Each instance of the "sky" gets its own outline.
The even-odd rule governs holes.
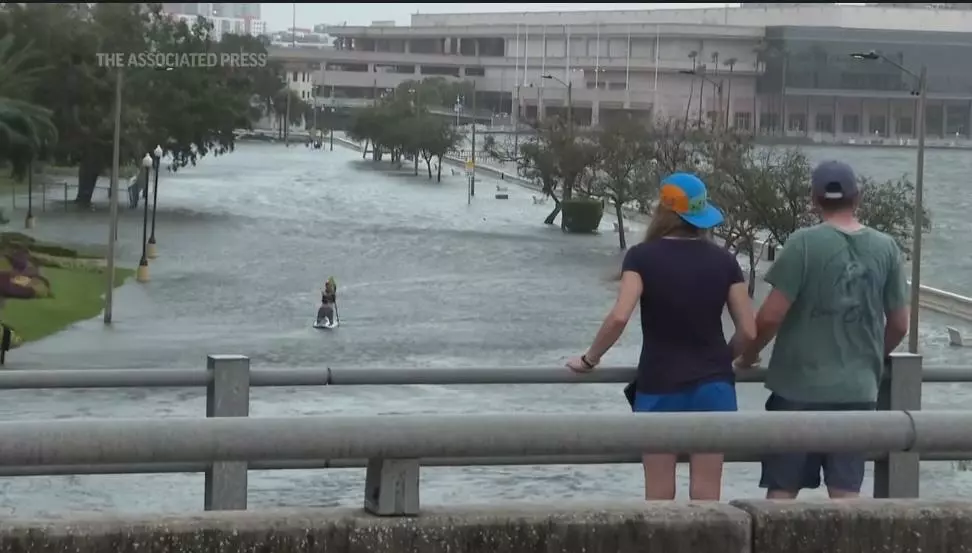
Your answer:
[[[295,18],[297,28],[312,28],[315,24],[348,25],[369,25],[376,20],[382,21],[393,20],[399,25],[408,25],[412,13],[473,13],[496,12],[552,11],[619,10],[664,9],[719,7],[737,4],[717,3],[564,3],[558,4],[528,3],[302,3],[261,3],[262,16],[271,31],[283,30],[291,27]]]

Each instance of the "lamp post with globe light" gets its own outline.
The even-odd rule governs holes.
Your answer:
[[[149,281],[148,261],[146,248],[147,244],[148,216],[148,202],[146,198],[143,210],[143,233],[141,258],[137,269],[136,276],[137,281],[143,283]],[[142,165],[145,171],[145,185],[148,186],[149,176],[149,172],[153,164],[153,157],[147,152],[142,160]]]
[[[153,153],[154,180],[153,191],[151,230],[147,246],[147,255],[149,259],[155,259],[157,255],[155,232],[156,224],[157,200],[160,167],[163,150],[160,145],[157,145],[152,153]]]
[[[911,269],[910,305],[908,343],[908,353],[918,353],[918,333],[920,304],[922,240],[924,218],[923,207],[923,190],[926,126],[927,76],[927,67],[923,64],[917,74],[880,53],[874,50],[867,52],[850,53],[850,58],[861,61],[882,61],[891,65],[915,80],[916,89],[911,89],[911,95],[917,96],[917,158],[916,163],[913,234]]]

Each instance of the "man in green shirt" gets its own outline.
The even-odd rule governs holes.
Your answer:
[[[773,287],[757,315],[757,338],[737,364],[740,368],[754,365],[760,351],[776,336],[765,385],[772,392],[765,406],[768,411],[800,411],[874,410],[885,359],[900,343],[908,330],[908,298],[900,250],[890,236],[860,224],[855,215],[861,194],[853,171],[847,164],[829,160],[814,169],[811,180],[812,196],[823,223],[793,233],[764,279]],[[858,497],[864,474],[865,456],[855,453],[769,455],[763,460],[760,486],[767,489],[769,499],[794,499],[802,488],[815,489],[821,485],[821,469],[831,498]]]

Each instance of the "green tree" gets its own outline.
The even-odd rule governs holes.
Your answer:
[[[430,179],[435,178],[440,182],[443,158],[460,144],[464,137],[452,124],[452,119],[429,111],[438,108],[452,94],[460,93],[468,87],[462,83],[451,83],[441,78],[431,78],[420,81],[406,81],[393,91],[379,99],[373,106],[358,110],[354,113],[347,132],[349,137],[364,144],[362,159],[370,152],[374,161],[381,161],[387,152],[392,163],[401,165],[405,158],[413,158],[417,175],[418,158],[424,159]],[[438,174],[433,175],[432,160],[438,158]]]
[[[906,176],[885,181],[876,181],[868,177],[861,178],[862,201],[858,213],[859,218],[862,223],[892,236],[904,252],[911,253],[915,214],[915,185]],[[923,205],[921,217],[922,229],[931,230],[931,214]]]
[[[202,155],[223,153],[234,148],[234,129],[248,128],[257,111],[253,98],[254,80],[259,71],[223,65],[212,68],[175,68],[168,71],[145,67],[106,68],[99,61],[98,53],[176,52],[189,53],[251,52],[265,53],[264,45],[258,41],[220,44],[212,40],[212,27],[202,19],[190,25],[161,14],[159,4],[12,4],[0,13],[0,37],[12,35],[16,43],[34,42],[41,55],[35,66],[49,68],[38,78],[31,97],[33,102],[51,110],[60,139],[50,153],[57,163],[79,166],[77,203],[90,204],[97,179],[110,168],[113,140],[115,84],[119,70],[124,74],[123,103],[120,145],[122,160],[137,161],[158,143],[171,155],[173,170],[196,162]]]
[[[489,134],[484,140],[484,150],[490,158],[503,162],[515,163],[523,176],[540,184],[542,193],[554,200],[554,207],[544,220],[545,224],[552,225],[562,210],[561,200],[570,198],[574,189],[588,178],[598,159],[598,151],[595,135],[570,128],[565,121],[555,116],[549,116],[543,120],[532,123],[534,134],[518,144],[508,140],[501,143]]]
[[[17,49],[12,34],[0,39],[0,162],[8,162],[11,166],[13,176],[18,179],[23,178],[31,163],[56,142],[57,131],[51,119],[52,112],[27,100],[31,95],[38,75],[44,68],[37,66],[31,66],[31,61],[38,54],[27,45]]]
[[[611,121],[599,130],[595,138],[597,146],[597,156],[594,174],[595,194],[614,203],[618,223],[619,243],[620,250],[626,249],[626,239],[623,212],[624,207],[637,198],[645,195],[645,190],[652,186],[652,142],[648,129],[641,124],[629,119],[618,118]]]
[[[441,173],[444,156],[458,147],[465,139],[464,134],[457,130],[450,122],[440,118],[433,118],[426,116],[426,120],[421,133],[417,135],[418,140],[421,151],[437,158],[437,172],[435,177],[437,182],[441,182]],[[431,169],[428,176],[432,178]],[[427,166],[429,160],[426,158]]]

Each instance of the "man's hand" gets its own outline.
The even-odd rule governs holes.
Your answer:
[[[754,368],[762,359],[757,355],[745,354],[733,360],[733,368],[736,370],[748,370]]]

